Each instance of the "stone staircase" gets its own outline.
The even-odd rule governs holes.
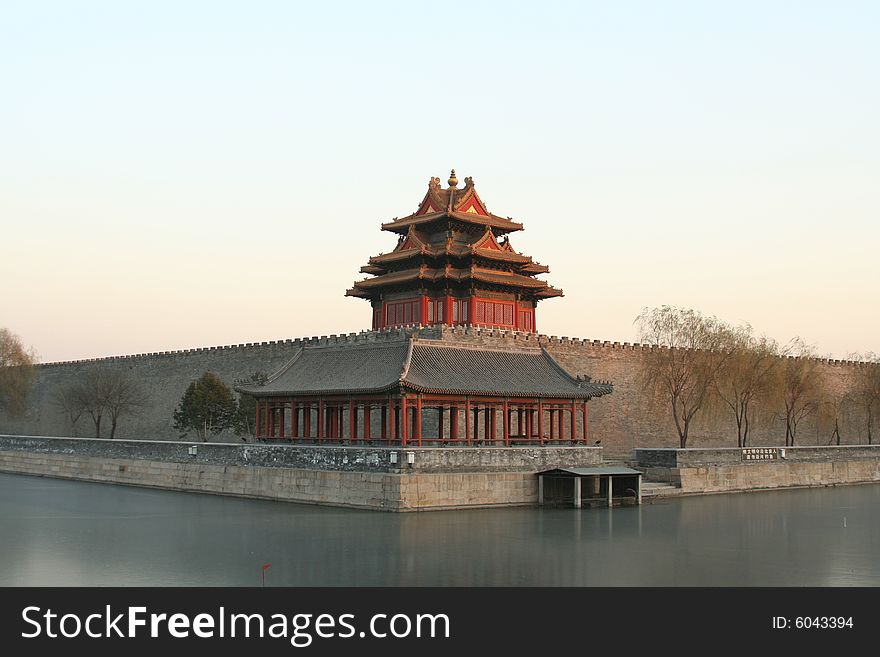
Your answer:
[[[643,480],[641,490],[643,500],[679,495],[681,492],[681,488],[665,482],[656,482]]]
[[[681,489],[673,484],[657,481],[650,481],[643,478],[641,485],[641,492],[643,500],[652,500],[657,498],[673,496],[681,494]],[[603,465],[613,467],[615,466],[639,469],[631,459],[624,455],[614,454],[609,456],[603,461]]]

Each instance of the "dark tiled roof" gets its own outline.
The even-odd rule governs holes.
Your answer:
[[[425,392],[460,394],[480,394],[509,396],[571,398],[588,398],[612,392],[609,384],[595,384],[577,380],[569,374],[543,349],[518,350],[514,351],[467,348],[428,344],[422,340],[414,343],[409,366],[404,378],[405,386]]]
[[[303,347],[282,370],[271,376],[265,386],[237,386],[237,390],[253,392],[256,396],[282,394],[324,394],[362,392],[381,392],[398,386],[410,349],[409,341],[401,341],[387,344],[374,344],[339,347]]]
[[[239,390],[262,396],[297,394],[302,395],[335,394],[369,394],[395,390],[400,387],[416,391],[440,394],[587,399],[612,392],[612,385],[580,381],[569,374],[543,349],[495,350],[440,345],[424,340],[412,339],[395,343],[355,345],[343,347],[305,347],[280,371],[271,377],[265,386],[238,386]]]
[[[346,296],[356,296],[363,295],[364,291],[418,280],[436,281],[445,279],[455,281],[474,280],[517,288],[525,288],[536,292],[546,297],[562,295],[562,291],[549,285],[546,281],[510,271],[485,269],[472,266],[464,268],[447,267],[435,268],[424,266],[380,274],[354,283],[353,287],[346,291]]]
[[[523,230],[523,225],[506,218],[491,214],[488,216],[463,212],[451,212],[441,211],[441,212],[419,215],[411,215],[385,223],[381,225],[382,230],[397,232],[404,232],[411,226],[428,224],[449,217],[466,223],[496,228],[503,232],[511,232]]]

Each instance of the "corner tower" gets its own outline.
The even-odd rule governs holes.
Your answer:
[[[460,189],[453,169],[446,189],[442,188],[438,177],[430,178],[427,193],[414,214],[382,224],[381,229],[398,234],[397,245],[392,252],[372,257],[360,271],[373,276],[357,282],[345,294],[371,301],[373,329],[416,324],[469,324],[532,332],[536,331],[535,309],[539,300],[563,295],[562,291],[535,277],[550,269],[513,249],[507,234],[524,229],[522,224],[490,213],[476,191],[472,177],[464,178],[464,188]]]

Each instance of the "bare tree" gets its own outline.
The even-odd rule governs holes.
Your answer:
[[[91,369],[78,381],[74,390],[78,398],[78,402],[82,408],[84,413],[90,417],[94,425],[95,431],[95,438],[101,438],[101,426],[106,410],[106,392],[102,376],[103,370]]]
[[[111,421],[110,440],[115,437],[119,418],[126,415],[135,415],[146,403],[147,397],[141,385],[128,374],[112,370],[108,370],[105,375],[104,387],[105,401],[105,406]]]
[[[34,367],[37,357],[33,350],[26,350],[23,344],[18,336],[5,328],[0,328],[0,409],[12,416],[21,416],[25,411],[35,372]]]
[[[795,446],[798,427],[802,421],[816,412],[822,399],[824,383],[819,361],[816,357],[814,349],[799,338],[794,338],[787,348],[789,355],[781,361],[776,385],[780,399],[780,405],[783,410],[782,418],[786,429],[785,442],[786,446]]]
[[[843,428],[846,424],[846,420],[852,405],[852,398],[851,389],[847,387],[833,389],[828,385],[823,398],[818,407],[818,413],[817,428],[820,435],[825,434],[829,436],[826,444],[832,444],[841,445]]]
[[[755,411],[760,399],[766,396],[772,383],[772,376],[779,363],[780,350],[776,342],[764,336],[757,338],[751,334],[751,327],[747,325],[728,332],[730,356],[715,378],[715,389],[724,406],[733,414],[737,429],[737,447],[744,447],[748,444],[750,431],[754,423]]]
[[[696,311],[667,306],[644,310],[636,319],[641,341],[656,347],[645,351],[642,373],[642,384],[669,404],[681,447],[686,448],[693,420],[704,407],[714,390],[715,377],[731,356],[731,327],[714,317],[705,317]]]
[[[75,384],[70,392],[70,405],[91,418],[95,428],[95,437],[100,438],[103,419],[108,416],[111,422],[110,439],[114,439],[120,417],[124,415],[136,413],[144,404],[147,398],[141,386],[127,373],[108,368],[97,368],[90,370]]]
[[[853,404],[863,413],[868,444],[873,444],[874,430],[877,418],[880,414],[880,356],[872,353],[863,355],[853,354],[850,358],[864,362],[856,370],[855,379],[852,394]]]
[[[82,401],[82,395],[77,382],[66,386],[58,391],[55,396],[54,401],[56,405],[63,413],[70,427],[70,431],[75,438],[78,434],[77,423],[81,418],[85,411]]]

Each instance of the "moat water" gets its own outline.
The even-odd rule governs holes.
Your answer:
[[[533,508],[392,514],[220,497],[14,475],[0,474],[0,586],[61,585],[65,586],[260,585],[261,565],[271,563],[265,585],[416,586],[453,585],[647,586],[880,586],[880,485],[749,493],[661,500],[638,507],[582,510]]]

